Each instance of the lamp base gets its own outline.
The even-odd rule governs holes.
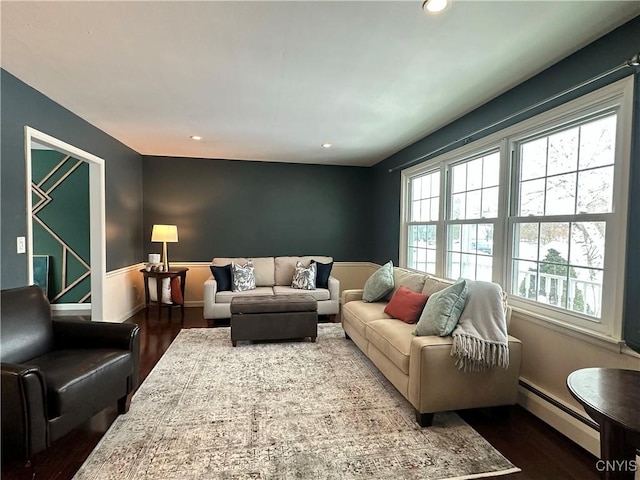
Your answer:
[[[169,265],[167,247],[167,242],[163,242],[162,255],[163,271],[168,272],[169,270]]]

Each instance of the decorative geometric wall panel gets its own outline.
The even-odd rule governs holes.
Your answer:
[[[48,255],[50,259],[49,272],[49,298],[52,303],[90,303],[90,292],[89,183],[89,167],[86,163],[56,151],[33,149],[32,154],[32,210],[34,255]]]

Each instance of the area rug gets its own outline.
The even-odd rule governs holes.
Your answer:
[[[78,480],[95,479],[316,479],[320,480],[335,479],[465,479],[495,476],[520,471],[454,413],[436,414],[433,427],[422,429],[415,421],[412,407],[345,336],[339,324],[320,324],[317,343],[305,342],[240,343],[232,348],[228,328],[182,330],[134,396],[129,413],[118,417],[74,478]]]

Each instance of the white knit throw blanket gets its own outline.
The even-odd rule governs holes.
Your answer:
[[[451,356],[455,358],[455,363],[458,368],[467,372],[480,372],[497,367],[509,368],[509,355],[507,327],[501,287],[495,283],[467,280],[468,291],[466,304],[458,323],[452,334],[453,342]]]

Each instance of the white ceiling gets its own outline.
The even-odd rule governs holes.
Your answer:
[[[1,2],[2,39],[1,64],[4,69],[141,154],[347,165],[372,165],[511,88],[582,47],[640,13],[640,1],[455,1],[441,16],[425,15],[418,1],[386,1],[131,2]],[[204,138],[200,143],[189,139],[194,133]],[[325,141],[335,144],[331,149],[320,148]]]

